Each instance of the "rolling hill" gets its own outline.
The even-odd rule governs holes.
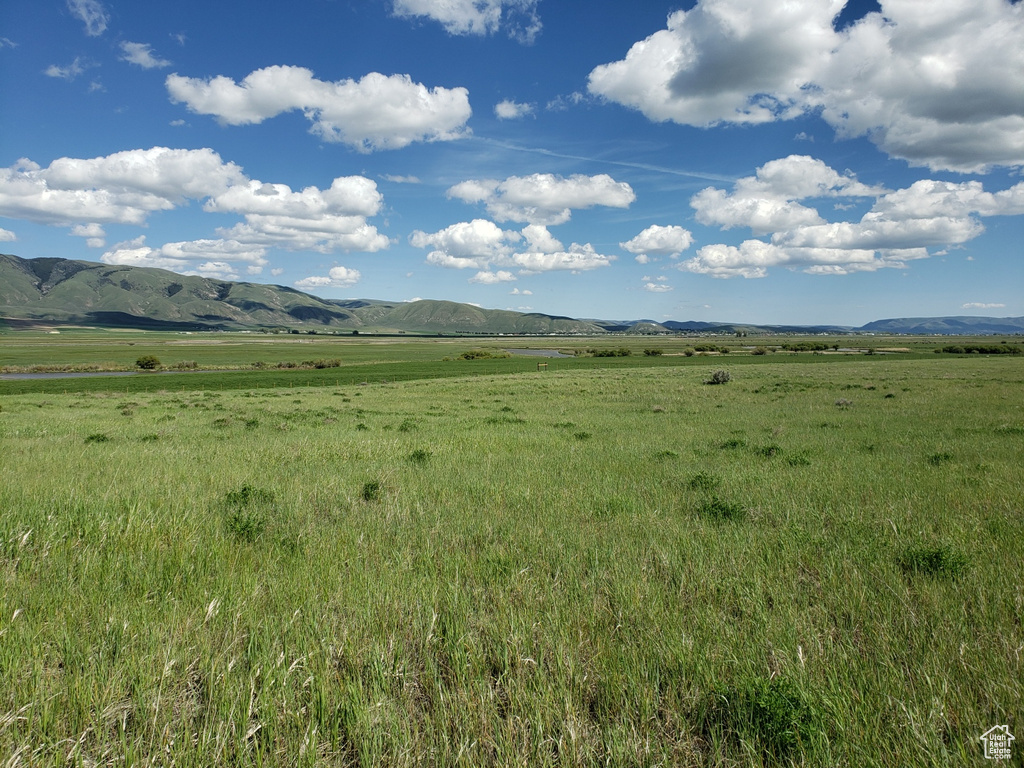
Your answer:
[[[956,317],[885,319],[854,328],[839,326],[761,325],[683,321],[573,319],[569,317],[488,309],[452,301],[422,300],[411,302],[324,299],[285,286],[217,280],[155,269],[51,258],[26,259],[0,253],[0,323],[17,326],[78,325],[166,330],[232,330],[280,328],[284,329],[432,334],[577,334],[594,335],[619,332],[643,334],[676,333],[845,333],[971,335],[1024,333],[1024,318]]]
[[[537,333],[546,334],[603,333],[602,329],[589,322],[540,314],[485,309],[447,301],[392,302],[371,300],[327,300],[283,286],[217,280],[154,269],[50,258],[23,259],[12,255],[0,255],[0,317],[16,324],[55,325],[77,324],[94,326],[176,330],[282,328],[429,333]]]

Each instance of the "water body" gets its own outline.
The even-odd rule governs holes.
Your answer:
[[[565,355],[556,350],[544,349],[506,349],[506,351],[514,355],[532,356],[550,358],[570,358],[574,356],[570,355]]]

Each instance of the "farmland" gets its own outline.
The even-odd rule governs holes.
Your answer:
[[[459,358],[476,347],[499,353],[509,340],[261,338],[88,334],[10,334],[0,339],[0,365],[131,368],[142,355],[195,362],[198,372],[142,373],[122,378],[0,381],[0,751],[12,765],[895,765],[943,765],[979,762],[979,735],[998,723],[1018,732],[1024,703],[1024,482],[1023,360],[1017,355],[934,355],[935,340],[872,339],[873,354],[749,353],[764,340],[728,340],[729,354],[685,355],[695,339],[530,340],[577,356],[553,359],[545,373],[528,357]],[[336,368],[280,369],[278,363],[338,358]],[[586,351],[624,346],[632,355],[602,358]],[[727,384],[705,384],[722,368],[732,374]]]

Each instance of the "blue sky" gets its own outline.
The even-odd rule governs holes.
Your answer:
[[[579,317],[857,325],[884,317],[950,315],[1024,316],[1024,4],[1001,0],[791,0],[688,0],[682,3],[551,0],[332,0],[146,3],[111,0],[6,0],[0,10],[0,250],[27,258],[51,256],[170,269],[182,273],[290,285],[328,298],[441,299]]]

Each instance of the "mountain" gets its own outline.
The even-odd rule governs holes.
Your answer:
[[[604,332],[594,324],[565,317],[484,309],[456,302],[424,300],[410,303],[367,300],[327,300],[283,286],[217,280],[154,269],[51,258],[24,259],[0,253],[0,319],[33,324],[74,324],[166,330],[201,330],[281,327],[285,328],[430,333],[476,333],[591,334]]]
[[[572,319],[568,317],[489,309],[448,301],[395,302],[372,300],[327,300],[284,286],[216,280],[155,269],[51,258],[24,259],[0,253],[0,325],[83,325],[161,330],[231,330],[265,328],[392,333],[455,334],[529,334],[594,335],[619,332],[642,334],[684,333],[751,334],[847,333],[980,335],[1024,333],[1024,318],[957,317],[882,319],[857,328],[838,326],[781,326],[682,321]]]
[[[926,334],[963,335],[1012,334],[1024,333],[1024,317],[1012,317],[1000,318],[969,316],[955,316],[951,317],[886,319],[869,323],[856,330],[863,332],[869,332],[887,334],[903,334],[922,335]]]

